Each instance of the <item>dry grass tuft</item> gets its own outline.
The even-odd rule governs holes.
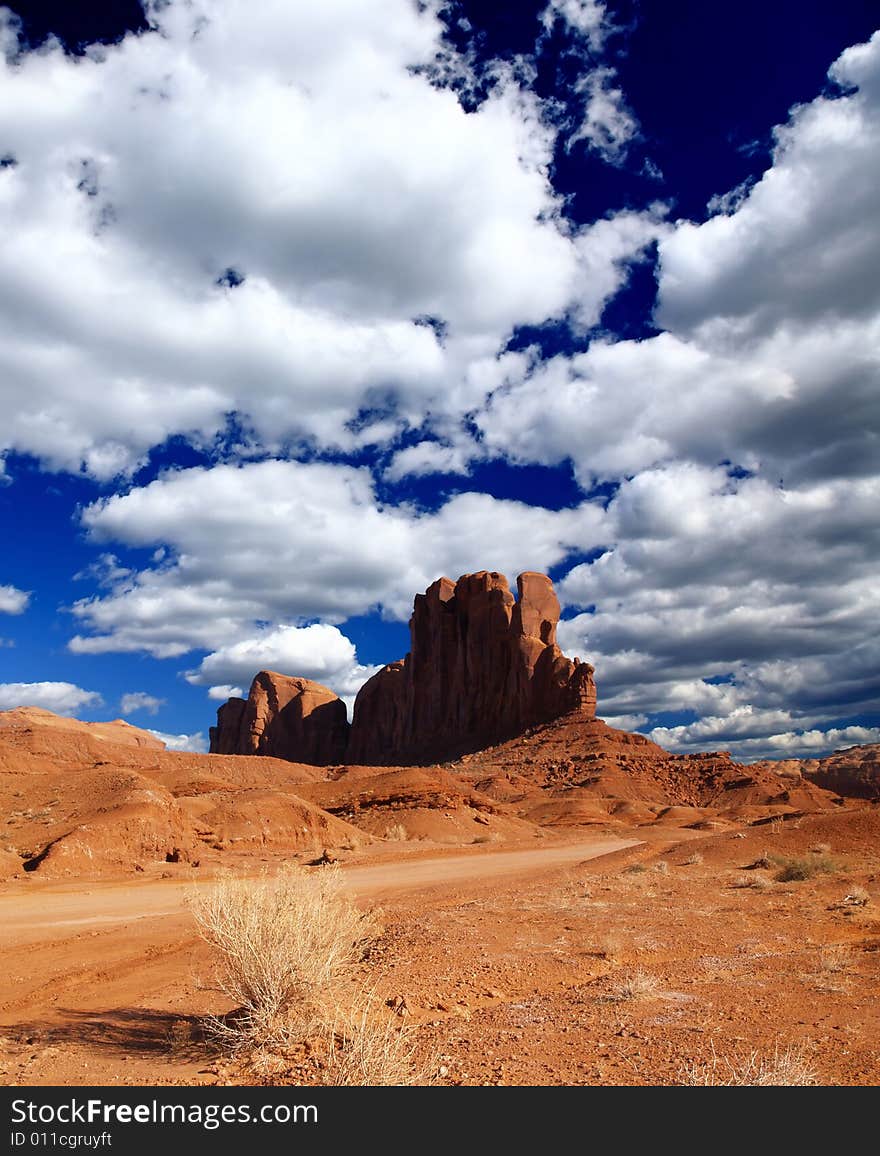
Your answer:
[[[193,913],[202,936],[219,955],[218,987],[238,1008],[229,1017],[209,1019],[209,1028],[227,1049],[242,1056],[250,1070],[262,1079],[284,1081],[294,1072],[307,1073],[306,1081],[333,1086],[398,1086],[430,1082],[433,1059],[419,1055],[415,1031],[398,1017],[391,1017],[374,994],[355,987],[356,966],[379,931],[377,914],[361,912],[344,892],[339,867],[332,866],[315,873],[291,866],[274,876],[266,874],[255,880],[227,878],[193,901]]]
[[[608,932],[597,942],[597,953],[604,959],[611,961],[620,956],[624,946],[622,937],[617,932]]]
[[[186,1019],[175,1019],[169,1028],[167,1036],[168,1050],[171,1056],[177,1058],[185,1057],[192,1051],[195,1045],[193,1026],[191,1021]]]
[[[745,889],[766,890],[772,886],[771,882],[766,876],[755,874],[740,873],[732,880],[731,887],[735,889]]]
[[[420,1056],[416,1031],[397,1016],[389,1016],[384,1009],[379,1010],[371,999],[347,1016],[338,1015],[329,1028],[329,1047],[323,1083],[330,1086],[408,1086],[430,1082],[430,1072],[438,1069],[435,1062]]]
[[[642,971],[634,971],[629,975],[616,981],[612,984],[606,997],[609,1002],[615,1002],[635,1001],[652,998],[656,994],[659,984],[657,977]]]
[[[391,841],[407,841],[409,837],[406,827],[401,823],[397,823],[388,826],[385,831],[384,838]]]
[[[680,1085],[693,1086],[814,1086],[818,1084],[817,1073],[801,1048],[792,1046],[780,1051],[778,1044],[771,1056],[763,1056],[756,1051],[744,1056],[731,1058],[717,1056],[713,1044],[711,1060],[707,1063],[688,1063],[680,1071]]]
[[[217,981],[219,989],[238,1009],[229,1017],[209,1019],[209,1030],[233,1051],[285,1046],[310,1034],[338,985],[348,978],[368,943],[379,933],[375,916],[360,911],[342,889],[342,875],[334,865],[313,874],[291,865],[274,876],[266,874],[257,879],[225,878],[192,902],[193,913],[201,935],[215,950],[219,958]]]
[[[788,882],[808,880],[820,874],[832,874],[838,870],[838,866],[835,861],[825,856],[817,856],[805,858],[793,857],[786,858],[780,857],[775,860],[778,870],[775,877],[778,882]]]
[[[830,944],[822,948],[819,953],[819,963],[822,971],[828,973],[839,973],[847,971],[852,965],[854,961],[854,954],[852,949],[849,945],[837,944]]]
[[[698,851],[694,851],[684,860],[683,865],[687,866],[696,865],[701,865],[704,861],[704,857],[702,853]]]

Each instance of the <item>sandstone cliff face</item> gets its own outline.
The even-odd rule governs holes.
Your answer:
[[[340,763],[344,760],[349,730],[345,705],[330,689],[308,679],[287,676],[269,671],[262,671],[254,678],[247,700],[232,698],[219,708],[217,726],[210,729],[210,752],[220,754],[264,755],[321,766]]]
[[[504,576],[493,571],[461,576],[457,583],[442,577],[416,598],[410,625],[411,650],[405,659],[388,665],[364,685],[357,697],[346,762],[350,764],[387,765],[436,762],[510,738],[532,725],[575,712],[586,719],[594,716],[596,700],[592,666],[565,658],[555,641],[560,608],[549,578],[530,571],[519,576],[516,602]]]
[[[787,775],[843,797],[875,800],[880,798],[880,744],[867,744],[839,750],[823,757],[779,760],[767,760],[750,764],[748,768],[751,772],[757,768],[775,771],[777,775]]]
[[[844,749],[818,760],[803,760],[802,765],[802,774],[818,786],[842,796],[870,799],[880,799],[880,744],[869,744],[864,746]]]

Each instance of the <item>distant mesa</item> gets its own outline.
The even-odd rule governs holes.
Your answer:
[[[751,765],[771,768],[778,773],[789,769],[804,776],[823,789],[847,797],[880,800],[880,744],[867,744],[838,750],[823,758],[806,758],[766,762]]]
[[[520,734],[532,726],[569,715],[591,720],[595,715],[596,696],[592,665],[565,658],[555,639],[561,609],[548,576],[530,571],[518,576],[516,600],[503,574],[483,571],[452,580],[442,577],[416,598],[410,623],[411,651],[405,658],[384,667],[362,687],[356,699],[351,727],[346,721],[344,705],[329,689],[309,680],[263,671],[255,677],[247,700],[232,698],[218,710],[217,726],[211,729],[211,753],[262,754],[315,765],[427,765],[479,750]]]

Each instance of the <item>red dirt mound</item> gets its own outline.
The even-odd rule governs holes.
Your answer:
[[[365,839],[358,831],[295,795],[296,789],[322,773],[315,768],[263,757],[211,756],[167,751],[159,740],[124,723],[87,724],[30,708],[0,713],[0,805],[6,817],[0,856],[0,877],[35,871],[42,875],[96,875],[144,870],[168,863],[186,864],[218,858],[217,851],[253,851],[266,847],[291,853],[341,846],[356,846]]]

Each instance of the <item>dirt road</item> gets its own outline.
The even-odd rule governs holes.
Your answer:
[[[28,884],[20,891],[0,896],[0,951],[55,938],[72,930],[180,915],[192,890],[211,882],[162,880],[145,882],[65,884],[31,890]],[[355,865],[344,869],[349,888],[359,897],[372,898],[426,888],[499,878],[565,866],[636,845],[640,841],[594,837],[574,844],[485,853],[466,851],[388,863]]]
[[[170,879],[137,881],[46,884],[29,880],[0,895],[0,971],[5,976],[0,1001],[0,1083],[53,1084],[149,1083],[168,1070],[170,1040],[180,1024],[195,1023],[198,1016],[217,1008],[216,997],[201,981],[211,970],[210,954],[197,935],[186,903],[194,888],[211,884]],[[360,899],[380,899],[388,906],[426,891],[425,908],[447,901],[462,890],[484,891],[495,880],[529,879],[637,844],[638,840],[593,837],[566,845],[553,844],[506,851],[474,848],[388,862],[353,865],[344,869],[346,882]],[[176,1053],[173,1067],[178,1078],[189,1079],[204,1062],[204,1050],[195,1049],[192,1059]]]

